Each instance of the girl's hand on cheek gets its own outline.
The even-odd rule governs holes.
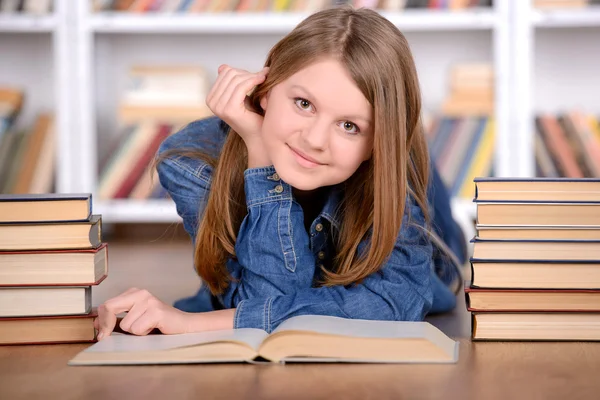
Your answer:
[[[260,142],[260,136],[263,118],[262,116],[250,110],[246,105],[247,94],[257,85],[264,82],[268,70],[268,66],[256,73],[251,73],[247,71],[233,68],[227,65],[221,65],[218,70],[218,76],[206,99],[206,104],[214,114],[223,120],[239,134],[249,148],[254,148],[258,147],[257,142]]]
[[[93,323],[98,332],[98,341],[110,335],[114,329],[117,322],[117,313],[128,312],[120,323],[120,328],[124,331],[137,335],[146,335],[156,328],[165,334],[187,333],[190,315],[164,303],[145,290],[131,288],[120,295],[108,300],[98,307],[98,316]]]

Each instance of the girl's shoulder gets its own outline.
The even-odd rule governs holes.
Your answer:
[[[175,133],[169,136],[161,145],[159,149],[159,154],[163,153],[167,151],[175,150],[183,152],[188,151],[201,151],[214,158],[218,157],[222,148],[229,129],[227,124],[217,117],[209,117],[204,119],[193,121]]]
[[[159,148],[158,153],[159,160],[162,162],[167,160],[192,173],[205,169],[207,164],[206,157],[213,159],[217,159],[221,151],[229,130],[229,126],[217,117],[211,117],[200,120],[193,121],[163,141]]]

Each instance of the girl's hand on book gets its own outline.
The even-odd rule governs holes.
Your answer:
[[[147,291],[135,288],[131,288],[120,295],[108,300],[98,307],[98,316],[94,322],[94,326],[99,332],[97,338],[99,340],[110,335],[115,328],[117,321],[117,315],[123,312],[128,312],[120,323],[120,327],[123,331],[138,335],[146,335],[156,328],[165,334],[172,334],[187,333],[190,320],[189,314],[166,304]]]
[[[221,65],[218,70],[217,80],[211,89],[206,100],[207,105],[213,113],[224,121],[236,131],[242,138],[248,147],[252,148],[256,147],[256,142],[260,142],[260,136],[262,125],[263,117],[251,110],[247,104],[248,95],[254,87],[264,81],[268,72],[268,66],[256,73],[253,73],[240,69],[233,68],[227,65]]]

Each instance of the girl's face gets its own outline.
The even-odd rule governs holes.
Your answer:
[[[261,98],[261,105],[265,113],[262,130],[263,140],[267,153],[280,177],[294,188],[304,191],[337,184],[345,181],[356,171],[362,162],[370,158],[373,146],[373,112],[372,107],[356,85],[345,68],[338,60],[326,59],[314,63],[296,73],[271,89],[267,96]]]

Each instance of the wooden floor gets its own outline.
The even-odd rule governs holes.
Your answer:
[[[200,398],[231,399],[471,399],[483,400],[503,399],[600,399],[600,343],[518,342],[473,342],[469,339],[470,319],[464,305],[463,296],[459,296],[459,306],[451,313],[427,319],[460,342],[459,363],[443,365],[377,364],[298,364],[276,365],[226,364],[152,366],[86,367],[67,367],[68,360],[87,347],[87,344],[14,346],[0,346],[0,399],[196,399]],[[111,241],[109,245],[110,276],[93,291],[94,304],[98,304],[132,286],[148,289],[167,303],[195,292],[200,284],[192,268],[192,248],[188,241],[174,240],[165,235],[134,241]]]

